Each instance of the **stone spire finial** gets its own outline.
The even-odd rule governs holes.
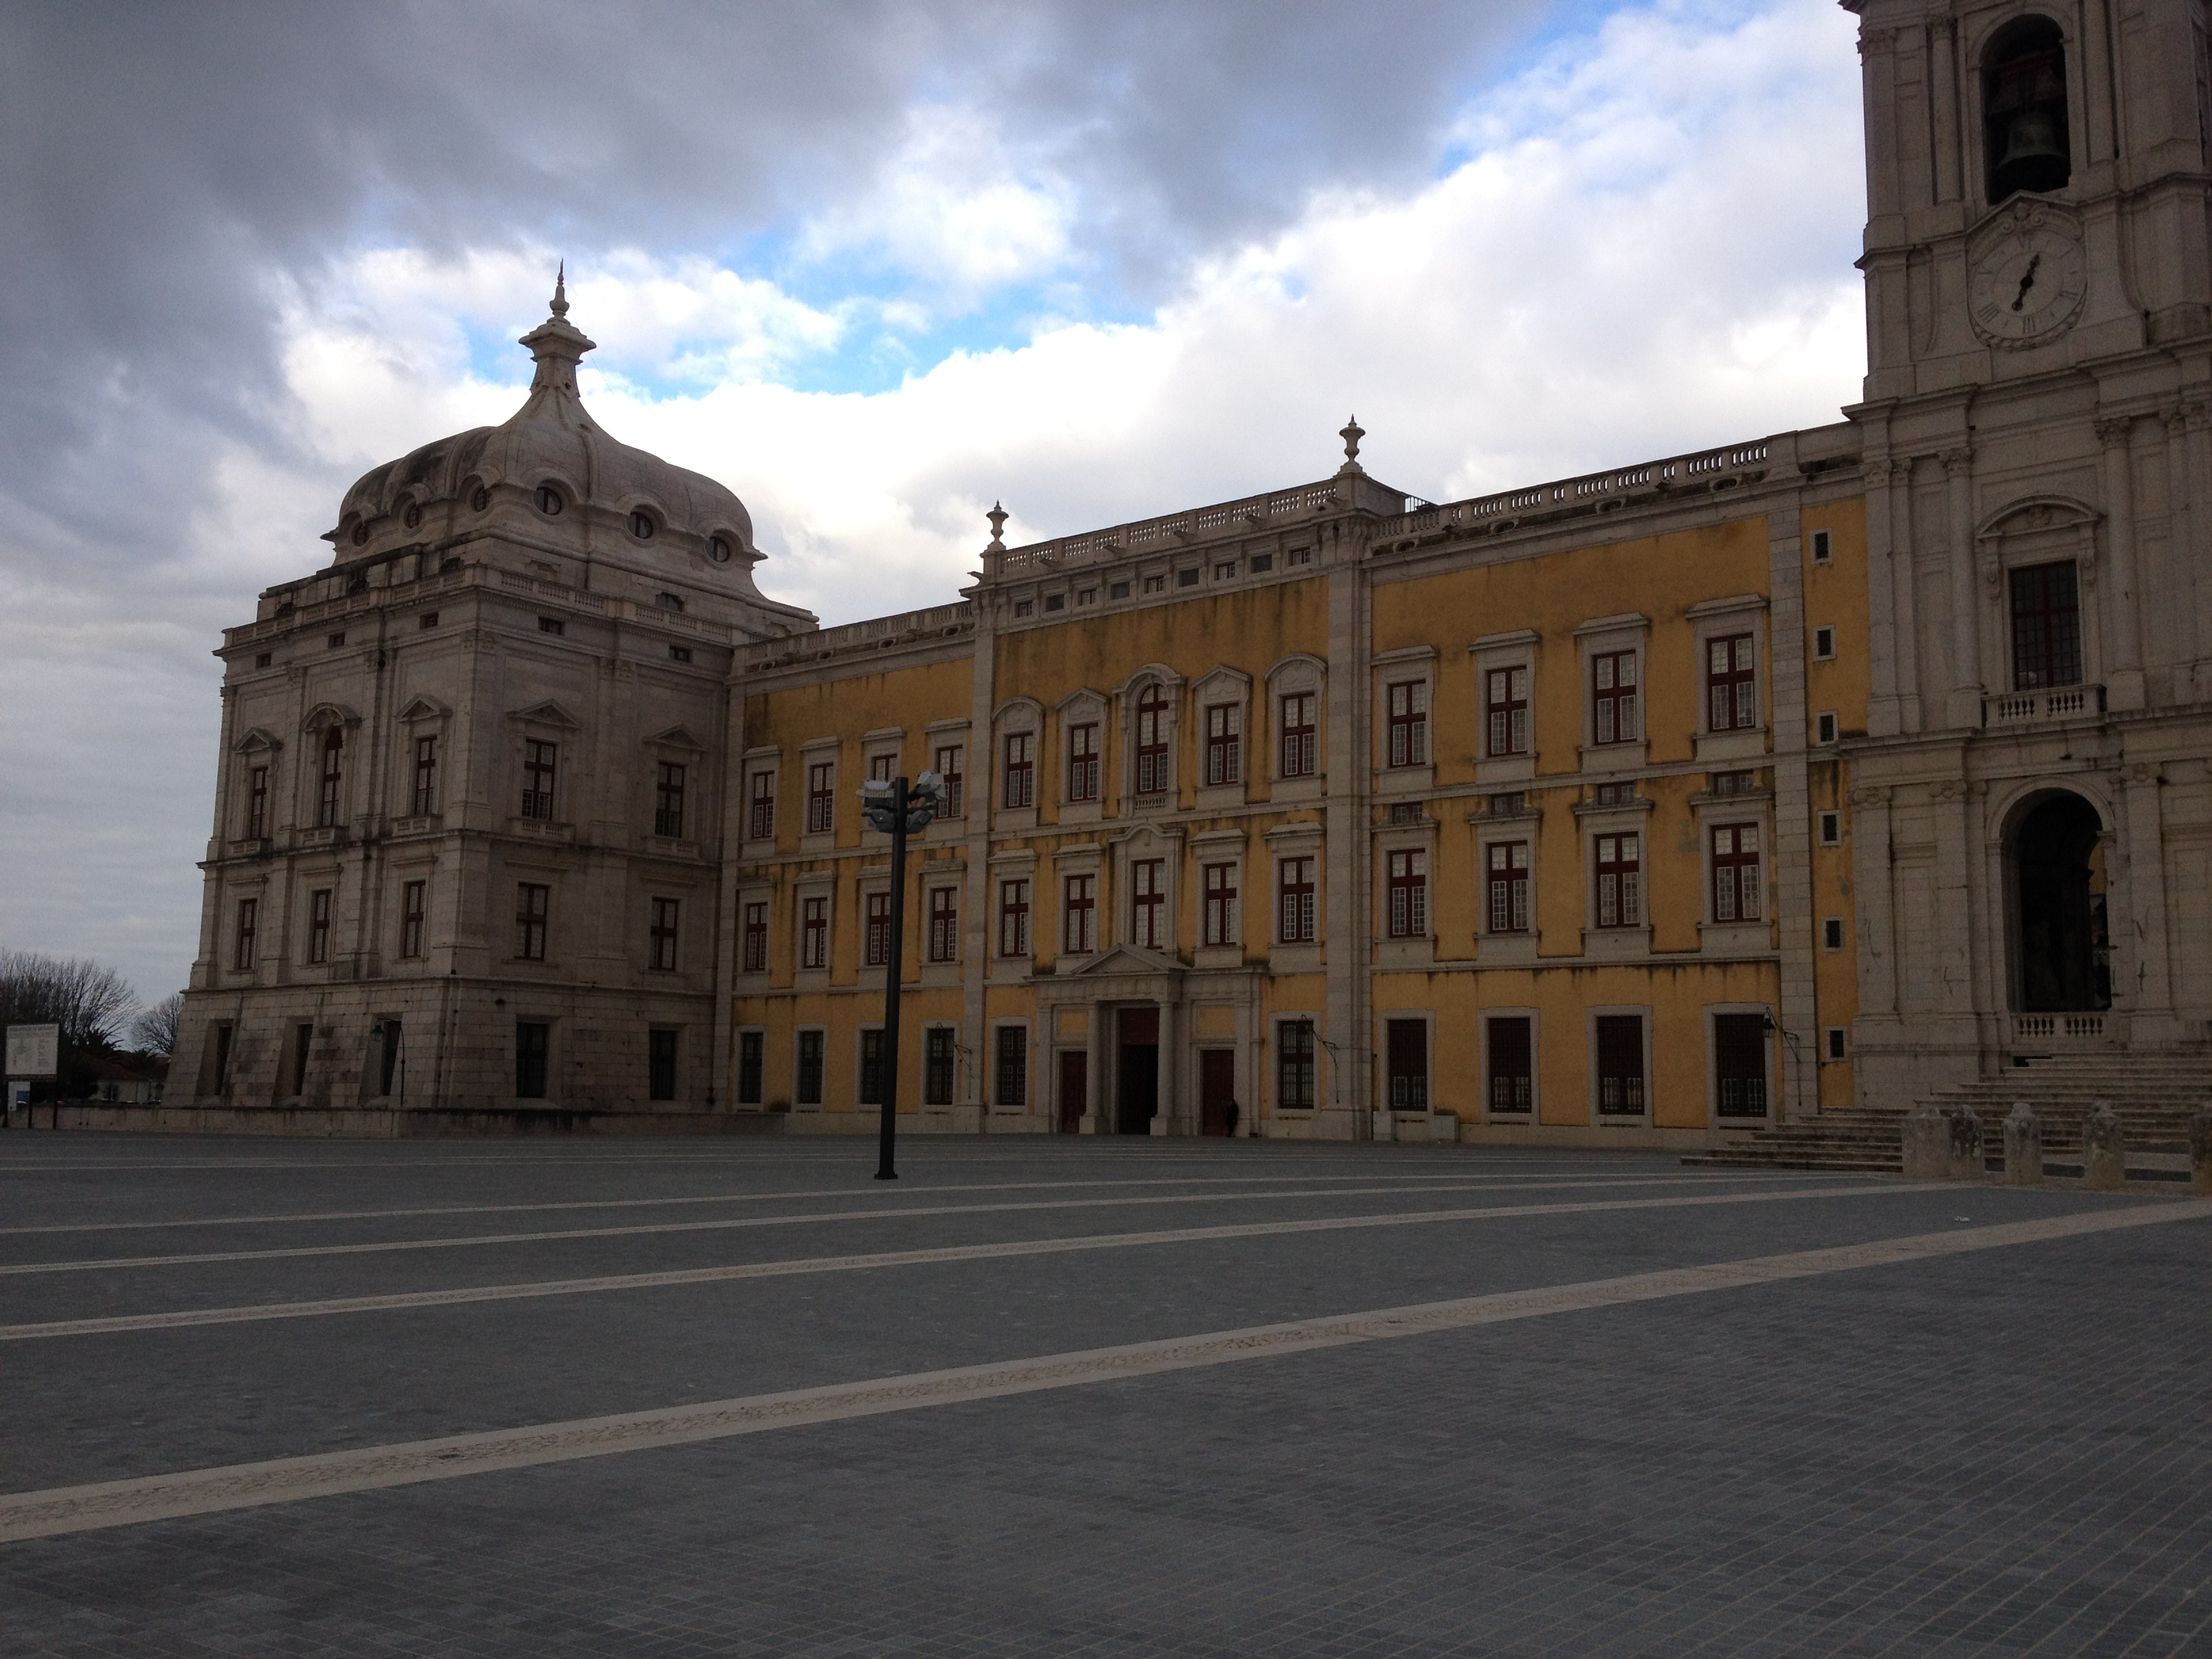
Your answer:
[[[1349,418],[1346,426],[1340,429],[1339,435],[1344,440],[1346,459],[1342,471],[1351,472],[1363,471],[1358,461],[1360,442],[1365,434],[1364,430],[1359,426],[1355,415]]]
[[[569,308],[565,295],[565,258],[559,263],[556,271],[556,283],[550,307],[551,316],[565,319]]]
[[[1010,515],[1003,509],[1002,503],[994,500],[994,507],[985,515],[992,525],[993,537],[987,551],[1002,552],[1006,550],[1002,538],[1003,526]]]
[[[556,286],[547,320],[520,338],[520,343],[532,350],[537,366],[532,382],[532,392],[549,389],[576,394],[575,369],[583,355],[595,348],[595,343],[566,319],[570,307],[565,295],[565,258],[557,268]]]

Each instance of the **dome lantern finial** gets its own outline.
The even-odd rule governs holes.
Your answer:
[[[559,264],[549,319],[519,340],[532,351],[537,365],[532,385],[532,392],[549,389],[577,395],[575,371],[582,356],[595,348],[595,343],[567,319],[569,305],[565,295],[565,258]]]
[[[556,271],[556,283],[550,306],[551,315],[564,319],[569,308],[565,295],[565,258],[559,263]]]

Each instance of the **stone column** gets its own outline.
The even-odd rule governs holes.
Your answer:
[[[1372,644],[1364,543],[1356,536],[1334,534],[1325,543],[1332,568],[1328,578],[1328,678],[1327,685],[1325,842],[1320,849],[1326,887],[1324,957],[1328,1012],[1320,1033],[1337,1044],[1331,1060],[1342,1060],[1342,1111],[1326,1109],[1316,1113],[1323,1137],[1365,1139],[1370,1134],[1371,988],[1370,977],[1371,859],[1368,822],[1373,710],[1370,667]]]
[[[2130,1041],[2169,1042],[2184,1036],[2173,1016],[2163,844],[2163,785],[2158,765],[2137,762],[2127,766],[2119,790],[2118,832],[2106,843],[2109,920],[2115,1005],[2129,1010]]]
[[[2177,404],[2161,411],[2160,417],[2166,435],[2166,503],[2170,524],[2164,569],[2153,574],[2153,584],[2160,586],[2186,582],[2195,568],[2200,521],[2196,509],[2188,433],[2191,411]],[[2170,617],[2179,642],[2169,659],[2178,664],[2193,661],[2203,648],[2194,607],[2178,607],[2178,614]],[[2171,701],[2187,701],[2191,693],[2185,682],[2170,687],[2166,695]]]
[[[2134,525],[2134,485],[2130,448],[2132,417],[2099,419],[2094,426],[2104,452],[2104,485],[2106,500],[2109,577],[2099,585],[2104,592],[2107,636],[2104,676],[2108,708],[2135,709],[2144,706],[2145,694],[2141,645]]]
[[[736,1101],[733,1008],[735,966],[739,943],[738,887],[735,873],[740,860],[744,803],[744,676],[746,642],[741,638],[733,642],[719,732],[710,739],[714,745],[710,763],[717,768],[720,785],[716,803],[714,883],[715,910],[711,1063],[708,1104],[710,1109],[733,1109]]]
[[[1947,479],[1947,513],[1949,544],[1953,624],[1951,690],[1947,711],[1948,726],[1978,729],[1981,723],[1984,684],[1980,658],[1979,599],[1972,511],[1972,448],[1960,446],[1941,456]]]
[[[1115,1104],[1109,1094],[1112,1085],[1111,1054],[1113,1010],[1108,1004],[1095,1002],[1090,1006],[1086,1031],[1086,1048],[1089,1073],[1086,1081],[1086,1111],[1079,1130],[1083,1134],[1112,1133],[1116,1125]]]
[[[1150,1129],[1154,1136],[1194,1132],[1185,1128],[1178,1121],[1180,1107],[1176,1085],[1180,1073],[1180,1042],[1182,1011],[1180,1003],[1164,995],[1156,1005],[1158,1011],[1158,1109]]]
[[[1817,1070],[1811,1082],[1811,1099],[1797,1055],[1813,1054],[1817,1069],[1819,1016],[1815,989],[1816,931],[1812,877],[1812,819],[1807,757],[1806,627],[1801,517],[1794,505],[1769,512],[1769,657],[1774,771],[1775,914],[1780,947],[1779,1019],[1784,1032],[1796,1042],[1782,1044],[1786,1056],[1775,1121],[1787,1121],[1818,1110]]]

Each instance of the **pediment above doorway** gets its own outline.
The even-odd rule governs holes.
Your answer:
[[[1066,976],[1072,978],[1094,978],[1141,975],[1182,975],[1188,971],[1185,964],[1170,957],[1125,943],[1113,947]]]

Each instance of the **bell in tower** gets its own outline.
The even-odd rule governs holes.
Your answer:
[[[1988,160],[1988,198],[1992,205],[2019,191],[2051,192],[2064,187],[2071,179],[2063,41],[2057,25],[2047,18],[2030,17],[2002,32],[1990,45],[1984,76],[1984,154]]]

